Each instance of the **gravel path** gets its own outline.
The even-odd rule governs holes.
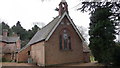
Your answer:
[[[97,62],[91,62],[91,63],[75,63],[75,64],[64,64],[64,65],[60,65],[60,66],[103,66],[97,63]],[[30,63],[10,63],[10,62],[4,62],[4,63],[2,63],[2,66],[37,66],[35,64],[30,64]],[[1,63],[0,63],[1,64]]]
[[[36,66],[34,64],[26,63],[12,63],[8,62],[4,62],[3,61],[2,66]]]

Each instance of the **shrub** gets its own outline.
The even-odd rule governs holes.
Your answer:
[[[2,62],[6,62],[7,61],[6,58],[2,58]]]
[[[120,66],[120,46],[116,46],[113,56],[113,62],[115,66]]]

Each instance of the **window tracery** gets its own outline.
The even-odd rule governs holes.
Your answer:
[[[71,38],[69,33],[68,30],[64,29],[60,35],[60,41],[59,39],[60,45],[60,49],[64,49],[67,50],[71,49]]]

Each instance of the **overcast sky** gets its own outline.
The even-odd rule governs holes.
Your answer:
[[[43,2],[40,0],[0,0],[0,20],[2,21],[6,21],[4,22],[11,26],[15,25],[17,21],[20,21],[22,26],[26,29],[31,29],[32,26],[33,28],[33,23],[36,22],[44,23],[46,24],[50,22],[55,17],[58,15],[58,12],[54,10],[57,6],[58,7],[59,4],[61,0],[46,0]],[[89,24],[89,18],[88,13],[80,13],[82,12],[75,10],[80,6],[76,6],[80,3],[80,0],[66,0],[68,4],[69,12],[70,16],[73,20],[75,24],[79,26],[83,26],[87,28],[88,28]]]
[[[56,6],[57,8],[61,0],[44,0],[44,2],[43,2],[40,0],[0,0],[0,21],[4,21],[6,23],[11,27],[17,23],[17,21],[20,21],[22,26],[26,29],[27,29],[27,30],[32,28],[34,25],[34,23],[38,22],[38,24],[43,23],[46,25],[47,24],[51,21],[52,21],[54,17],[58,16],[58,12],[56,11],[55,10]],[[68,8],[70,17],[72,18],[74,23],[78,26],[82,26],[86,28],[90,27],[89,26],[89,17],[88,13],[83,13],[79,11],[77,11],[77,8],[81,6],[76,6],[80,3],[82,2],[79,2],[83,0],[66,0],[68,4]],[[88,42],[88,39],[87,40]]]

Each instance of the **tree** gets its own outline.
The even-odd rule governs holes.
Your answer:
[[[12,27],[12,31],[16,33],[20,36],[20,39],[24,41],[25,40],[26,40],[28,35],[27,34],[26,28],[25,30],[21,25],[19,20],[17,23],[15,23],[17,24]]]
[[[15,32],[19,37],[20,35],[21,43],[21,47],[23,47],[27,44],[29,40],[28,37],[29,35],[26,29],[24,29],[21,25],[19,20],[16,24],[17,25],[15,25],[11,28],[12,32]]]
[[[111,21],[109,17],[110,17],[112,13],[108,11],[110,10],[110,9],[106,7],[106,8],[99,7],[101,8],[97,8],[91,15],[90,20],[91,21],[90,24],[90,28],[89,33],[90,37],[89,41],[90,39],[90,46],[89,44],[91,51],[92,49],[92,52],[96,60],[98,60],[98,62],[106,64],[110,64],[108,63],[112,62],[113,57],[112,56],[112,55],[114,51],[115,43],[114,41],[116,37],[115,36],[116,32],[115,31],[115,25],[113,21]]]
[[[115,66],[120,66],[120,62],[119,64],[120,60],[120,42],[116,42],[116,45],[115,50],[113,56],[113,61]]]
[[[82,7],[78,8],[78,10],[80,10],[82,12],[86,12],[90,11],[90,14],[96,10],[98,8],[102,7],[102,8],[106,7],[110,9],[110,10],[108,11],[112,13],[110,17],[110,21],[111,19],[114,23],[116,27],[117,26],[120,24],[120,9],[119,11],[120,7],[120,1],[116,2],[118,1],[114,2],[106,2],[108,1],[100,2],[92,2],[94,1],[90,2],[85,1],[83,2],[82,3]]]
[[[0,23],[0,27],[1,31],[0,30],[0,35],[2,35],[3,31],[3,29],[7,29],[8,30],[8,34],[10,37],[12,33],[10,28],[8,24],[7,25],[4,21]]]
[[[21,43],[21,47],[24,47],[31,39],[38,30],[40,30],[40,28],[36,25],[34,25],[34,28],[33,26],[31,30],[29,29],[28,31],[22,27],[20,21],[19,21],[15,24],[17,25],[13,25],[10,29],[9,25],[3,22],[0,22],[0,26],[1,32],[0,30],[0,35],[2,35],[2,33],[3,29],[7,29],[10,37],[11,35],[12,37],[13,33],[16,33],[19,37],[20,35]]]
[[[115,52],[114,50],[116,50],[115,42],[114,41],[116,32],[115,31],[115,27],[117,30],[116,25],[117,27],[120,23],[120,11],[119,13],[120,6],[120,2],[109,2],[105,1],[107,2],[82,2],[82,7],[81,7],[77,10],[82,10],[80,11],[85,12],[90,11],[91,16],[90,19],[91,20],[89,33],[90,37],[90,46],[89,44],[91,51],[92,49],[92,52],[95,57],[95,59],[102,63],[107,63],[114,62],[112,61],[116,58],[114,57],[113,56]]]
[[[40,28],[36,25],[35,24],[33,28],[32,26],[32,30],[28,30],[29,38],[29,40],[33,37],[38,30],[40,30]]]
[[[79,31],[87,42],[88,40],[88,36],[89,36],[87,32],[87,28],[86,28],[82,26],[77,26],[77,27]]]
[[[9,25],[4,22],[1,22],[2,28],[3,29],[10,29]]]

